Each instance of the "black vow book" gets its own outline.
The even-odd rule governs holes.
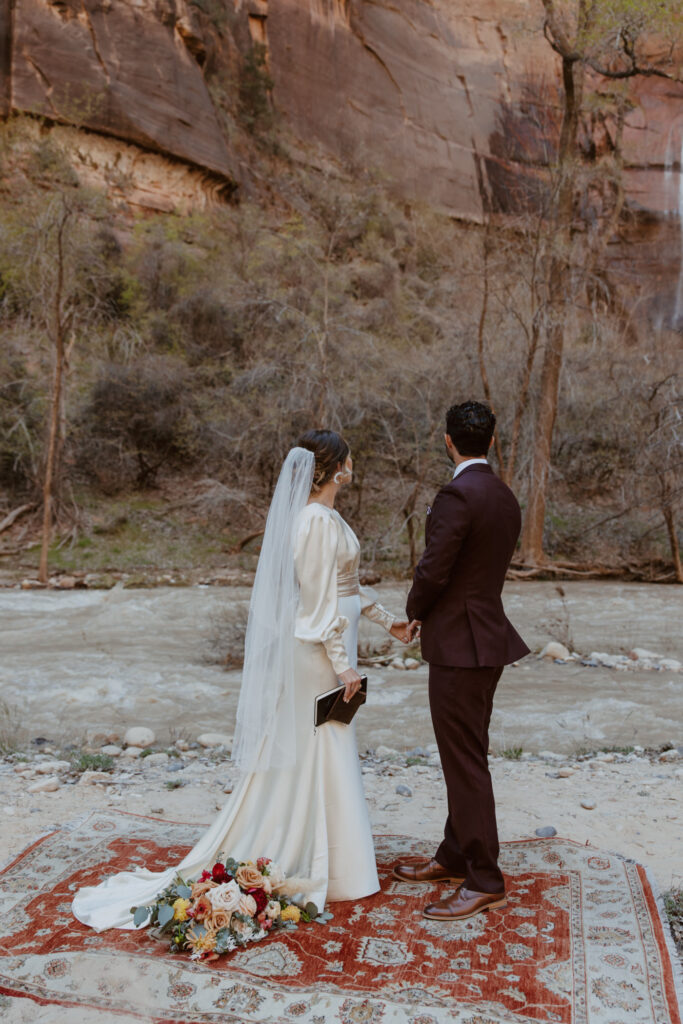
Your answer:
[[[351,722],[359,708],[365,703],[367,696],[367,677],[362,675],[359,689],[346,704],[343,699],[345,687],[341,685],[316,697],[314,704],[314,723],[316,727],[330,721],[337,721],[347,725]]]

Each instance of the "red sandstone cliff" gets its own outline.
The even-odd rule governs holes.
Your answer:
[[[243,49],[250,37],[266,44],[275,104],[295,135],[337,155],[380,167],[410,197],[421,199],[459,217],[481,220],[487,207],[504,210],[514,203],[515,191],[534,176],[550,155],[553,125],[557,120],[557,62],[541,33],[541,3],[531,0],[308,0],[0,0],[0,112],[27,111],[95,132],[81,161],[106,179],[113,165],[139,174],[138,202],[162,206],[173,202],[173,191],[190,204],[209,190],[230,191],[238,177],[238,165],[207,86],[204,63],[209,50],[214,70],[226,65],[237,41]],[[666,276],[679,261],[679,224],[671,213],[678,208],[683,119],[683,85],[652,79],[635,82],[624,138],[627,202],[641,218],[633,239],[643,243],[641,258],[654,276]],[[146,163],[143,154],[161,154],[174,160],[174,170]]]

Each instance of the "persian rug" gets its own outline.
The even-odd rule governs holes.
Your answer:
[[[74,891],[117,871],[143,865],[153,869],[181,860],[201,832],[201,827],[112,811],[98,812],[35,841],[0,872],[0,1017],[12,1022],[12,1011],[33,1009],[16,1020],[72,1020],[76,1008],[81,1008],[86,1022],[281,1024],[303,1021],[313,1024],[656,1024],[681,1024],[676,989],[677,970],[653,890],[644,867],[565,839],[525,840],[503,844],[501,860],[508,889],[508,907],[454,925],[431,921],[420,916],[423,905],[444,889],[405,885],[392,877],[392,868],[407,852],[416,857],[432,854],[432,844],[403,837],[379,836],[376,840],[382,892],[363,901],[332,904],[333,921],[278,934],[211,964],[168,953],[168,947],[144,931],[94,933],[71,918],[70,904]]]

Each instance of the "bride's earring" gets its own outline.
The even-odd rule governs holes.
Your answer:
[[[339,485],[343,482],[342,478],[342,474],[339,470],[335,475],[333,479],[336,484]]]

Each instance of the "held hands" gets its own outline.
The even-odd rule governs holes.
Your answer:
[[[389,631],[393,637],[403,643],[408,644],[419,635],[419,632],[421,623],[417,620],[413,620],[409,623],[408,621],[400,621],[396,620],[393,624]]]
[[[361,682],[361,676],[353,668],[349,668],[338,677],[340,681],[345,687],[345,691],[343,699],[346,704],[360,688]]]

